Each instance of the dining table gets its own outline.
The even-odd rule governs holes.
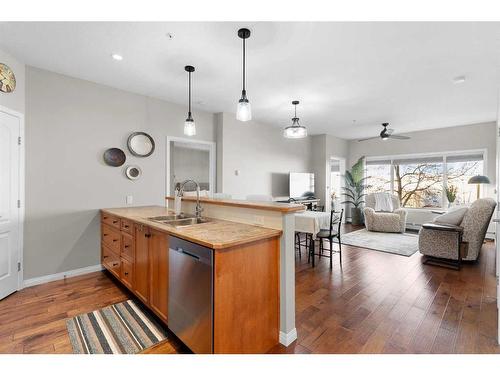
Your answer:
[[[295,214],[295,232],[304,233],[312,235],[312,238],[315,239],[317,233],[322,229],[330,229],[330,212],[312,211],[304,211]]]

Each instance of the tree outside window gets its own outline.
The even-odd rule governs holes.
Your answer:
[[[484,162],[482,154],[471,154],[469,155],[457,155],[433,157],[421,157],[375,161],[367,160],[366,171],[369,186],[368,193],[381,192],[392,192],[399,197],[401,206],[415,208],[439,208],[448,204],[444,188],[448,188],[456,192],[456,199],[454,204],[469,204],[476,198],[475,187],[468,184],[469,177],[483,173]]]

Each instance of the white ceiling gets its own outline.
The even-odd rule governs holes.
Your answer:
[[[195,108],[213,112],[234,112],[241,92],[241,41],[235,34],[239,27],[250,27],[253,36],[247,41],[247,89],[255,120],[275,126],[289,125],[292,115],[292,99],[301,100],[298,112],[302,124],[308,127],[310,134],[326,133],[349,139],[371,136],[380,133],[380,122],[390,122],[397,133],[496,120],[500,61],[500,23],[327,23],[267,22],[245,23],[214,22],[120,23],[115,22],[67,23],[4,23],[0,24],[0,46],[29,65],[185,105],[187,95],[185,65],[190,64],[197,68],[193,76],[193,100]],[[465,84],[453,84],[452,78],[466,75]],[[110,58],[111,53],[123,54],[123,61],[118,62]],[[166,33],[171,33],[175,36],[170,40]]]

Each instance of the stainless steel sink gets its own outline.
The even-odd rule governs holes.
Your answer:
[[[188,214],[184,214],[176,215],[173,214],[171,215],[152,217],[148,218],[148,220],[176,227],[179,227],[199,224],[206,223],[212,220],[208,218],[197,218],[193,215]]]
[[[211,219],[207,218],[198,218],[194,217],[192,218],[182,219],[165,222],[165,224],[174,226],[175,227],[189,226],[192,225],[207,223],[211,221]]]
[[[192,218],[194,218],[194,215],[186,214],[180,213],[182,214],[176,215],[174,214],[163,216],[149,217],[148,220],[163,223],[172,221],[177,220]]]

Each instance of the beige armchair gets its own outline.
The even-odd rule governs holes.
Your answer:
[[[407,212],[405,209],[400,208],[400,203],[398,197],[394,195],[390,195],[393,207],[393,212],[383,212],[375,211],[376,202],[374,194],[368,194],[365,199],[365,206],[364,210],[365,220],[365,226],[368,231],[401,233],[405,232]]]
[[[419,252],[429,257],[455,261],[466,260],[477,260],[490,222],[496,206],[495,200],[488,198],[476,200],[465,212],[463,218],[459,223],[452,221],[456,219],[453,212],[449,214],[451,223],[446,224],[446,214],[439,217],[439,221],[436,221],[426,228],[425,223],[419,233]],[[457,239],[461,239],[461,255],[459,260],[459,252],[457,248]],[[449,229],[454,226],[458,229],[455,232]]]

